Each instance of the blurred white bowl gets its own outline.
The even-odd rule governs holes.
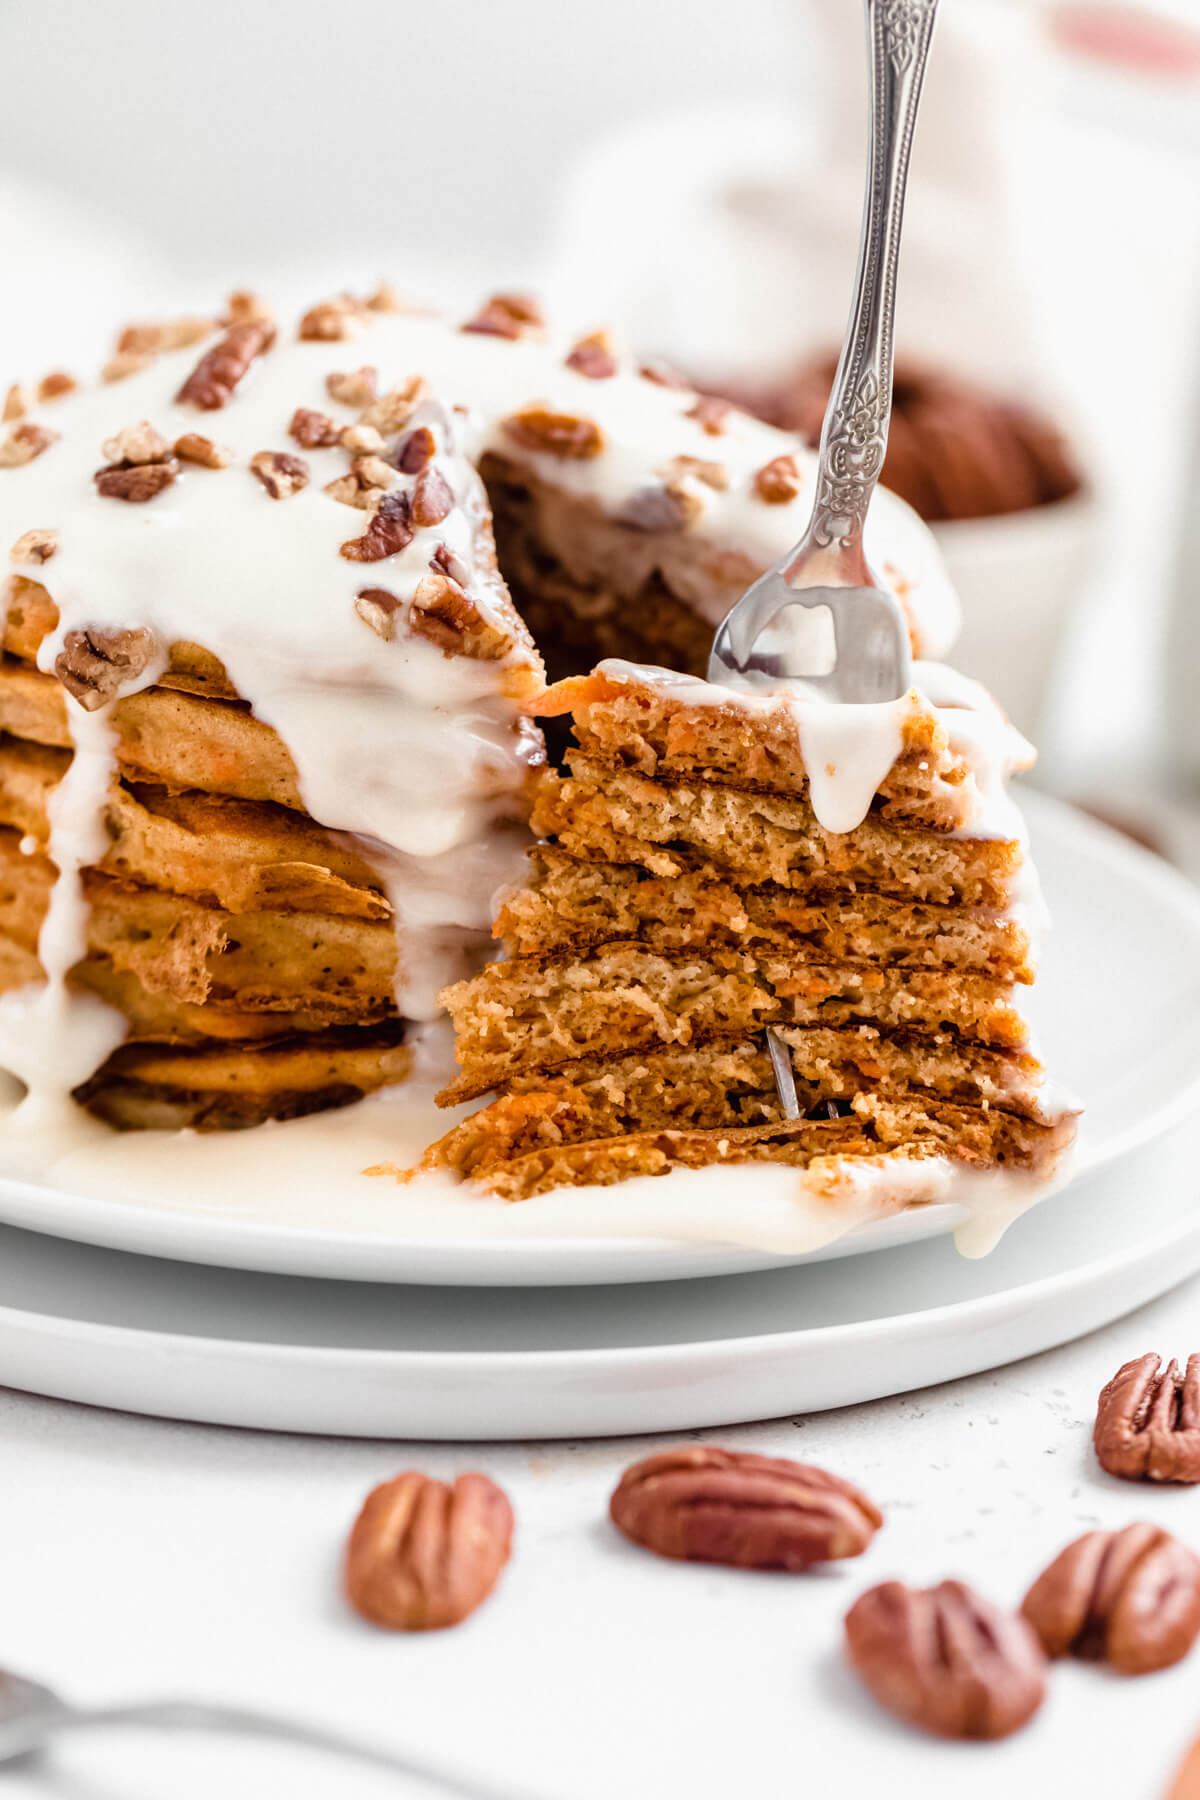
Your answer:
[[[1085,489],[1067,499],[1005,516],[940,523],[932,528],[962,606],[962,626],[950,656],[955,666],[986,684],[1017,727],[1036,742],[1064,634],[1083,597],[1096,564],[1099,510],[1094,492]]]

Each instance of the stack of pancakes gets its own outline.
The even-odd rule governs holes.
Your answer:
[[[1073,1115],[1047,1094],[1015,992],[1033,979],[1032,910],[1020,900],[1028,880],[1020,837],[998,831],[984,794],[998,785],[980,746],[1007,735],[998,716],[973,730],[965,707],[938,707],[916,694],[877,713],[896,742],[865,815],[849,829],[829,830],[816,815],[809,779],[813,710],[786,698],[755,698],[620,662],[550,690],[538,712],[572,712],[577,744],[566,775],[544,774],[532,818],[542,835],[528,883],[506,897],[497,924],[507,956],[443,995],[456,1027],[460,1076],[440,1097],[448,1105],[496,1091],[499,1097],[447,1135],[429,1157],[514,1200],[547,1190],[724,1161],[778,1161],[832,1177],[851,1158],[1047,1172],[1073,1133]],[[767,1052],[769,1026],[790,1054],[801,1117],[785,1119]]]
[[[157,683],[114,702],[106,715],[114,736],[115,767],[92,864],[81,871],[87,953],[71,970],[69,985],[116,1008],[128,1020],[128,1037],[74,1093],[93,1113],[120,1127],[237,1127],[345,1104],[409,1073],[411,1025],[396,1006],[403,945],[378,859],[348,834],[323,828],[306,813],[292,756],[276,731],[254,717],[215,658],[198,645],[177,641]],[[73,759],[68,703],[59,679],[37,668],[38,646],[57,623],[57,609],[39,583],[17,579],[5,621],[0,685],[0,992],[43,980],[37,944],[57,872],[46,853],[56,790]]]

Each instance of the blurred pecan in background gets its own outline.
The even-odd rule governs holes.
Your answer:
[[[1118,1531],[1087,1533],[1068,1546],[1039,1577],[1025,1598],[1022,1609],[1050,1657],[1070,1656],[1105,1662],[1124,1674],[1148,1673],[1171,1665],[1187,1654],[1200,1630],[1200,1560],[1178,1540],[1154,1525],[1137,1523]]]
[[[1108,1472],[1125,1479],[1200,1484],[1200,1355],[1190,1355],[1183,1375],[1174,1359],[1161,1374],[1161,1358],[1151,1353],[1126,1363],[1100,1393],[1093,1440],[1100,1465]]]
[[[993,1739],[1007,1736],[1025,1724],[1041,1705],[1045,1689],[1045,1658],[1035,1633],[1024,1619],[992,1605],[959,1581],[948,1580],[928,1590],[914,1590],[892,1580],[863,1593],[845,1618],[846,1639],[851,1662],[876,1700],[896,1716],[927,1731],[950,1738]]]
[[[624,1474],[609,1503],[612,1521],[630,1540],[665,1557],[800,1572],[815,1563],[862,1554],[882,1521],[882,1514],[864,1494],[834,1474],[787,1460],[702,1446],[665,1452],[632,1466]]]
[[[514,1522],[510,1503],[502,1490],[481,1473],[461,1474],[452,1486],[411,1470],[375,1488],[368,1496],[351,1533],[346,1552],[344,1585],[352,1607],[372,1623],[398,1630],[440,1629],[460,1623],[488,1597],[510,1555]]]

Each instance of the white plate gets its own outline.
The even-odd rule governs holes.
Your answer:
[[[736,1243],[567,1234],[574,1197],[569,1190],[519,1207],[481,1206],[464,1234],[463,1209],[432,1230],[436,1212],[411,1213],[413,1191],[382,1180],[358,1181],[358,1198],[313,1180],[303,1195],[292,1181],[236,1183],[252,1149],[241,1135],[181,1140],[172,1178],[141,1189],[110,1171],[106,1192],[96,1191],[106,1156],[150,1150],[145,1133],[75,1159],[92,1192],[0,1178],[0,1222],[149,1255],[271,1272],[347,1280],[495,1286],[650,1281],[743,1272],[806,1259]],[[1200,895],[1166,864],[1070,809],[1031,792],[1024,797],[1037,860],[1056,925],[1030,1006],[1048,1067],[1087,1105],[1074,1179],[1097,1170],[1168,1129],[1200,1101]],[[917,1208],[865,1227],[809,1256],[814,1260],[916,1242],[962,1222],[962,1208],[944,1205]],[[727,1195],[752,1241],[755,1221],[766,1220],[764,1170],[731,1168],[721,1172]],[[258,1169],[271,1138],[258,1131],[253,1155]],[[280,1135],[311,1131],[314,1121],[268,1129]],[[665,1178],[662,1188],[693,1179],[685,1174]],[[350,1166],[378,1159],[379,1145]]]
[[[278,1430],[418,1439],[524,1439],[693,1429],[856,1403],[965,1375],[1053,1347],[1138,1307],[1200,1268],[1200,1221],[1192,1133],[1185,1126],[1039,1208],[985,1260],[964,1262],[945,1238],[849,1261],[714,1279],[617,1287],[523,1291],[306,1281],[148,1259],[0,1227],[0,1383],[78,1401],[184,1419]]]

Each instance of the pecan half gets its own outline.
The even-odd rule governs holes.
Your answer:
[[[53,556],[58,546],[58,534],[56,530],[34,528],[26,532],[13,543],[10,554],[12,560],[17,563],[32,563],[43,564]]]
[[[285,452],[259,451],[250,458],[249,467],[272,499],[279,500],[291,496],[305,487],[309,480],[309,468],[304,459]]]
[[[376,1487],[368,1496],[351,1532],[345,1558],[345,1590],[352,1607],[371,1623],[395,1630],[425,1630],[451,1627],[465,1619],[490,1595],[510,1554],[515,1519],[504,1492],[482,1473],[463,1474],[451,1486],[414,1471]]]
[[[531,405],[505,419],[502,425],[510,437],[527,449],[570,460],[586,460],[598,455],[604,450],[604,438],[599,426],[593,421],[568,414],[555,413],[542,406]]]
[[[1191,1484],[1200,1483],[1200,1355],[1190,1355],[1183,1375],[1174,1359],[1161,1374],[1161,1358],[1151,1353],[1124,1364],[1100,1393],[1094,1432],[1094,1445],[1099,1463],[1109,1473],[1126,1479]]]
[[[578,340],[565,359],[567,366],[589,379],[609,379],[618,373],[618,363],[611,340],[606,332],[597,332]]]
[[[275,340],[276,327],[268,317],[232,325],[216,345],[203,356],[176,395],[176,402],[192,404],[203,410],[217,410],[225,406],[255,359],[269,349]]]
[[[385,494],[371,517],[366,530],[360,537],[347,541],[340,546],[340,553],[345,559],[363,562],[381,561],[404,549],[412,540],[414,533],[409,521],[410,509],[409,495],[401,490]]]
[[[233,460],[233,451],[229,447],[218,444],[205,435],[196,433],[185,433],[176,440],[173,447],[174,453],[179,459],[212,469],[222,469],[228,467]]]
[[[823,1470],[786,1460],[702,1446],[669,1451],[634,1465],[625,1472],[609,1503],[613,1521],[628,1538],[662,1556],[748,1567],[801,1571],[816,1563],[860,1555],[883,1520],[876,1506],[853,1485]]]
[[[850,1661],[878,1704],[913,1726],[950,1738],[995,1739],[1009,1735],[1027,1722],[1041,1705],[1046,1687],[1045,1658],[1036,1635],[1025,1619],[996,1607],[959,1581],[950,1580],[928,1590],[913,1590],[896,1581],[885,1582],[862,1595],[846,1615],[845,1630]]]
[[[474,317],[461,327],[464,333],[491,335],[514,340],[525,336],[538,334],[544,327],[545,319],[539,302],[532,296],[522,293],[498,293],[489,298]]]
[[[293,414],[288,427],[288,434],[303,448],[310,449],[334,446],[339,442],[341,429],[333,419],[320,411],[298,407]]]
[[[358,407],[365,407],[375,399],[377,394],[377,371],[375,367],[365,365],[354,371],[332,371],[326,377],[326,388],[331,398],[342,404]]]
[[[434,466],[427,466],[417,475],[411,497],[411,517],[414,524],[421,527],[428,527],[441,523],[454,507],[454,494],[444,476]]]
[[[785,504],[796,498],[801,488],[799,465],[794,455],[784,454],[771,460],[757,470],[754,477],[755,488],[759,497],[768,504]]]
[[[37,458],[62,435],[46,427],[27,420],[21,420],[13,426],[5,439],[0,444],[0,468],[19,467]]]
[[[1050,1657],[1068,1656],[1104,1662],[1126,1674],[1148,1673],[1177,1663],[1190,1649],[1200,1631],[1200,1560],[1186,1546],[1156,1526],[1138,1523],[1117,1531],[1096,1531],[1085,1534],[1066,1547],[1033,1584],[1021,1607]]]
[[[109,628],[92,626],[86,629],[68,631],[54,666],[56,675],[68,692],[88,711],[97,710],[112,700],[125,685],[142,674],[160,652],[153,632],[143,628]]]

